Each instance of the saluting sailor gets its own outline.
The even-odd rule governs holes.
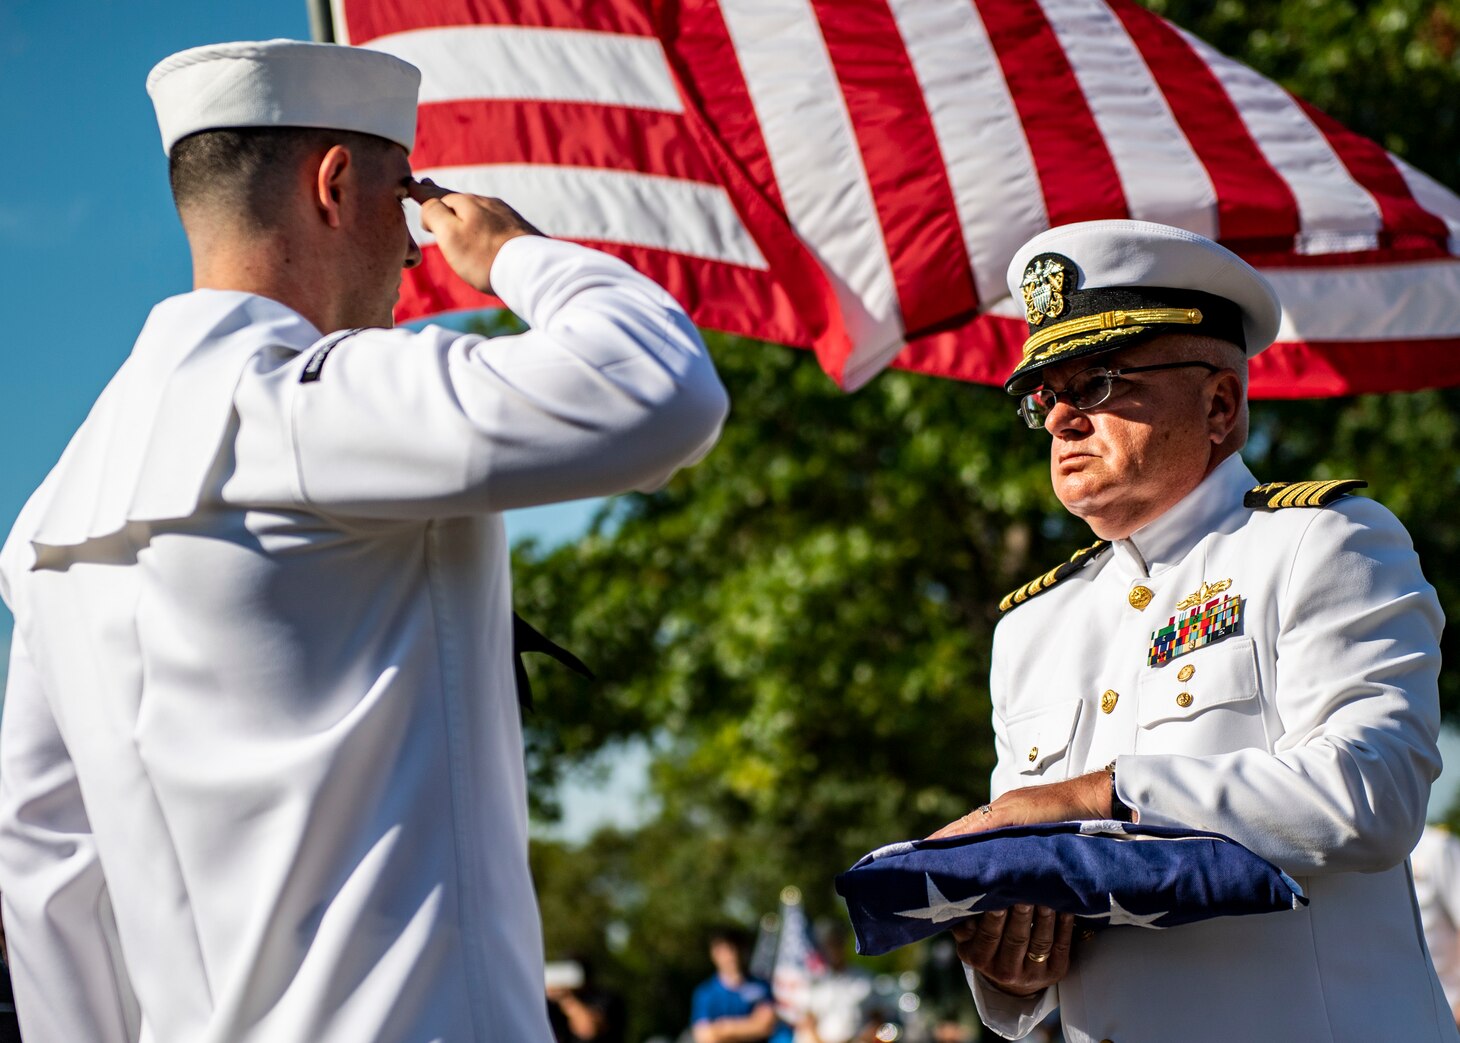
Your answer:
[[[133,350],[19,520],[0,557],[0,588],[16,619],[0,755],[0,881],[20,1018],[28,1043],[343,1043],[444,1040],[548,1042],[539,916],[528,870],[524,767],[513,661],[508,549],[500,513],[510,508],[656,486],[712,446],[728,403],[691,321],[664,291],[612,257],[542,236],[504,203],[414,182],[406,157],[414,136],[419,71],[383,52],[274,40],[197,48],[166,58],[149,77],[176,200],[195,261],[195,290],[156,305]],[[532,330],[492,341],[439,328],[390,330],[402,269],[420,261],[402,206],[411,197],[452,268],[477,289],[498,294]]]
[[[1030,337],[1007,385],[1027,426],[1049,432],[1053,488],[1066,509],[1088,523],[1100,540],[1008,596],[995,636],[991,682],[997,754],[992,801],[939,832],[960,833],[1034,822],[1112,818],[1225,833],[1298,878],[1312,904],[1279,915],[1218,919],[1160,932],[1122,925],[1085,937],[1065,915],[1023,906],[983,916],[955,930],[982,1019],[1002,1035],[1019,1039],[1058,1005],[1069,1042],[1456,1040],[1458,1036],[1419,929],[1404,859],[1421,832],[1431,783],[1441,767],[1437,748],[1440,609],[1401,523],[1349,481],[1259,485],[1237,454],[1247,437],[1246,361],[1275,339],[1281,309],[1263,277],[1223,247],[1183,230],[1136,221],[1102,221],[1052,228],[1021,248],[1008,271],[1011,291],[1026,304]]]

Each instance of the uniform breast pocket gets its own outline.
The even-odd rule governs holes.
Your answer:
[[[1211,754],[1252,747],[1265,747],[1267,743],[1260,702],[1255,645],[1250,637],[1235,636],[1197,650],[1144,673],[1140,680],[1137,752]]]
[[[1023,776],[1041,776],[1046,774],[1048,769],[1065,759],[1074,734],[1081,708],[1080,699],[1069,699],[1022,714],[1007,721],[1006,727],[1014,758],[1016,770]],[[1048,772],[1056,777],[1063,777],[1054,772]]]

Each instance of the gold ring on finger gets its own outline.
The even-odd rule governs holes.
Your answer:
[[[1030,950],[1025,957],[1030,961],[1039,964],[1046,962],[1051,954],[1047,951],[1042,953],[1036,953]]]

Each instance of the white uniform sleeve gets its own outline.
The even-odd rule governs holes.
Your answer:
[[[137,1006],[119,949],[106,886],[73,767],[18,629],[13,637],[0,744],[0,886],[11,974],[22,1033],[28,1043],[125,1043],[139,1038]]]
[[[1284,729],[1273,750],[1244,749],[1209,757],[1136,753],[1116,760],[1117,787],[1123,800],[1139,811],[1142,823],[1200,828],[1227,834],[1292,874],[1383,870],[1402,862],[1422,832],[1430,787],[1440,768],[1437,680],[1443,616],[1433,589],[1424,579],[1407,533],[1387,510],[1372,501],[1356,498],[1316,512],[1296,548],[1281,597],[1282,625],[1277,637],[1276,678],[1264,679],[1264,698],[1273,702]]]
[[[1015,997],[992,987],[973,969],[965,965],[964,971],[975,1001],[975,1006],[984,1025],[1002,1037],[1008,1039],[1021,1039],[1030,1034],[1058,1005],[1056,988],[1048,988],[1029,998]]]
[[[347,338],[320,360],[300,356],[279,393],[289,400],[294,451],[302,499],[323,511],[369,518],[418,518],[493,511],[661,486],[677,468],[703,457],[717,437],[729,403],[693,323],[664,290],[615,258],[574,244],[538,237],[521,237],[505,243],[492,268],[493,287],[531,329],[522,335],[487,339],[430,326],[425,331],[368,330]]]

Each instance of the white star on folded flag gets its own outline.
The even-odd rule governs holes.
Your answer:
[[[1141,927],[1148,929],[1163,929],[1154,925],[1154,921],[1166,915],[1168,911],[1160,911],[1150,914],[1137,914],[1125,909],[1111,892],[1109,896],[1110,908],[1108,913],[1100,914],[1081,914],[1087,919],[1104,919],[1108,917],[1108,922],[1112,925],[1129,925]]]
[[[899,911],[897,915],[912,918],[929,920],[934,923],[940,923],[962,918],[971,914],[973,907],[985,897],[982,893],[956,902],[950,901],[940,890],[933,881],[930,874],[925,874],[927,885],[928,908]]]

